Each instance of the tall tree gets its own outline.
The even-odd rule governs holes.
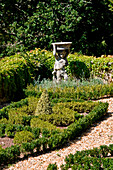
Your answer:
[[[3,50],[3,55],[8,55],[21,50],[28,50],[32,49],[36,47],[51,49],[52,48],[51,43],[57,41],[73,41],[72,48],[75,51],[80,51],[85,54],[98,56],[102,54],[112,53],[113,51],[112,43],[113,39],[113,22],[112,17],[113,19],[113,14],[109,7],[111,4],[110,0],[68,0],[39,0],[38,2],[35,0],[31,0],[27,1],[23,0],[14,0],[10,2],[15,5],[8,9],[8,5],[2,1],[2,7],[1,16],[5,17],[5,20],[2,19],[2,33],[1,50]],[[10,0],[8,1],[9,5]],[[13,14],[10,12],[13,11]]]

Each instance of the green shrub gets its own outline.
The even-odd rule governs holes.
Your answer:
[[[25,88],[26,87],[28,83],[32,82],[32,80],[31,76],[32,72],[30,67],[28,67],[28,63],[26,63],[26,61],[22,55],[17,54],[14,56],[7,57],[1,60],[0,63],[1,67],[0,68],[0,80],[2,87],[0,89],[0,100],[4,102],[16,99],[19,99],[23,97],[23,88]]]
[[[113,144],[110,144],[109,147],[110,153],[112,157],[113,155]]]
[[[31,119],[35,117],[36,116],[30,115],[26,115],[28,116],[23,116],[22,119],[22,123],[24,126],[28,126],[26,125],[30,126],[30,123]]]
[[[8,122],[9,121],[5,118],[1,118],[3,119],[0,119],[0,124],[7,124]]]
[[[29,96],[27,99],[28,103],[26,105],[22,105],[24,106],[18,108],[19,113],[20,112],[23,112],[27,114],[28,115],[34,115],[34,113],[36,109],[38,100],[40,100],[38,98],[33,96]]]
[[[58,107],[54,107],[53,109],[53,113],[50,115],[45,115],[47,114],[41,115],[38,116],[38,117],[43,120],[46,121],[47,121],[57,126],[66,126],[74,122],[80,118],[83,117],[83,116],[72,110],[68,108],[63,107],[63,108]]]
[[[57,98],[57,100],[60,100],[60,98],[67,98],[77,100],[88,100],[97,99],[107,96],[105,97],[109,96],[112,96],[113,94],[113,83],[109,83],[111,84],[96,84],[90,85],[90,83],[87,87],[87,85],[82,85],[75,87],[65,87],[67,86],[61,87],[54,87],[54,86],[50,88],[48,88],[48,90],[49,96],[51,100]],[[37,86],[33,87],[32,85],[32,89],[28,87],[26,90],[26,94],[37,96],[42,93],[43,89],[38,89]]]
[[[42,78],[47,77],[52,77],[49,75],[52,75],[52,71],[50,68],[51,66],[50,61],[50,55],[45,55],[45,50],[37,49],[36,49],[32,52],[20,53],[13,55],[15,56],[5,57],[5,58],[0,60],[0,99],[0,103],[3,102],[18,100],[24,97],[24,91],[23,89],[29,84],[34,82],[32,81],[36,78],[37,80],[37,75],[41,75]],[[46,70],[45,71],[45,72],[42,71]]]
[[[4,137],[5,136],[5,132],[6,124],[0,124],[0,137]]]
[[[63,164],[59,167],[63,170],[72,169],[72,170],[79,169],[107,169],[111,170],[113,167],[113,159],[108,157],[106,157],[110,152],[110,147],[106,145],[103,145],[98,148],[95,148],[88,150],[77,151],[74,155],[72,154],[67,155],[64,160],[65,162],[65,164]],[[55,166],[57,170],[57,165],[56,163],[54,164],[49,164],[48,169],[50,168],[50,169]],[[103,155],[101,151],[101,150],[103,147]]]
[[[36,127],[34,127],[33,129],[32,127],[32,132],[35,138],[35,139],[39,138],[40,132],[40,128]]]
[[[50,150],[51,149],[56,149],[54,148],[65,146],[63,145],[67,143],[67,141],[73,139],[78,136],[85,130],[92,125],[92,123],[96,122],[98,120],[106,114],[108,106],[108,103],[102,103],[100,102],[98,106],[94,107],[92,111],[89,114],[68,126],[68,128],[63,130],[61,130],[58,128],[57,128],[54,130],[49,129],[49,125],[51,124],[45,124],[43,123],[45,122],[40,120],[42,122],[42,126],[44,126],[45,127],[41,129],[42,137],[38,138],[40,139],[33,140],[35,139],[35,135],[31,134],[33,135],[33,138],[31,142],[26,142],[22,143],[21,147],[21,151],[29,152],[33,153],[34,149],[38,152],[37,153],[42,149],[42,150],[46,150],[48,146]],[[112,154],[112,144],[111,146],[110,144],[109,149],[103,146],[100,152],[97,151],[99,150],[94,150],[93,152],[89,152],[86,154],[86,152],[82,152],[77,155],[80,155],[85,158],[83,158],[84,167],[87,168],[88,166],[92,166],[87,163],[87,161],[91,160],[93,158],[88,158],[83,156],[85,155],[88,156],[90,153],[90,157],[91,155],[98,156],[100,159],[100,154],[103,155],[108,155],[108,153]],[[1,150],[3,151],[0,151],[0,161],[8,163],[10,160],[7,153],[5,156],[5,151]],[[18,130],[23,130],[24,127],[20,125],[13,125],[14,129],[9,131],[16,132],[18,128]],[[30,119],[34,122],[33,123],[35,122],[35,126],[37,126],[38,122],[40,125],[40,123],[38,120],[40,119],[35,117],[35,118]],[[33,133],[37,134],[37,129],[34,133],[33,130],[33,128],[27,126],[26,128],[32,132]],[[97,166],[99,166],[99,162],[97,162],[97,165],[95,165],[96,160],[94,160],[94,165]],[[47,125],[48,129],[49,130],[45,129],[46,126],[44,125]],[[80,157],[78,157],[78,160],[80,160]],[[17,138],[20,138],[20,135],[18,135],[19,137]],[[67,166],[69,167],[69,163]],[[37,119],[37,123],[36,120],[36,118]],[[17,133],[19,133],[18,131]],[[23,136],[25,136],[24,134]],[[4,125],[5,127],[5,124]]]
[[[17,109],[13,108],[8,111],[8,115],[9,119],[8,122],[12,124],[22,124],[23,122],[23,116],[27,116],[28,115],[24,112],[20,110],[22,109],[18,108],[15,108]],[[25,107],[25,106],[24,105],[24,107]]]
[[[20,132],[16,132],[15,136],[14,137],[14,143],[17,144],[21,144],[25,142],[30,142],[35,138],[34,135],[30,132],[26,130]]]
[[[9,137],[14,137],[15,133],[16,130],[14,125],[12,124],[7,124],[5,130],[5,134]]]
[[[47,170],[57,170],[57,166],[56,163],[54,164],[49,164],[49,167],[48,165]]]
[[[0,149],[0,165],[7,165],[8,163],[12,163],[19,158],[20,154],[20,147],[17,145],[13,145],[15,146],[8,147],[5,149],[1,148],[3,149]]]
[[[52,113],[52,109],[50,103],[48,92],[45,90],[42,92],[42,94],[38,102],[37,107],[35,111],[35,115],[44,114],[51,114]]]
[[[41,129],[41,130],[45,128],[46,128],[51,131],[56,129],[56,126],[53,125],[47,121],[44,121],[38,118],[32,118],[30,122],[31,127],[33,128],[37,127]]]
[[[28,99],[27,113],[27,114],[32,115],[34,115],[37,105],[37,104],[39,100],[39,98],[31,96],[31,97],[26,98]]]
[[[54,113],[57,114],[61,112],[62,110],[62,109],[66,108],[76,111],[80,113],[86,112],[89,113],[95,106],[99,105],[99,102],[86,101],[82,101],[78,102],[80,101],[74,102],[76,101],[70,101],[72,102],[57,103],[57,104],[52,107],[54,108],[52,108]]]

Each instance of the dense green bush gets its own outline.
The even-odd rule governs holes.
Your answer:
[[[30,68],[28,67],[28,63],[26,63],[26,60],[21,55],[17,54],[15,56],[11,56],[3,59],[0,62],[1,67],[0,68],[0,102],[3,102],[13,100],[14,100],[16,96],[16,98],[19,99],[23,97],[23,88],[25,88],[28,83],[32,82],[32,77],[31,79],[32,73],[31,69],[33,67],[31,63],[31,68]],[[20,98],[17,97],[21,96],[20,97]]]
[[[15,133],[15,129],[16,130],[14,125],[10,124],[7,124],[5,130],[5,134],[9,137],[14,137]]]
[[[98,58],[90,56],[80,55],[76,53],[72,54],[71,54],[66,58],[68,58],[68,62],[69,66],[68,64],[67,69],[68,74],[72,77],[75,77],[81,79],[81,77],[88,78],[90,77],[88,76],[94,77],[96,76],[101,78],[104,79],[109,80],[107,79],[111,80],[110,79],[109,75],[110,73],[113,78],[113,71],[112,73],[113,67],[113,58],[108,57],[102,58],[103,57],[98,57]]]
[[[75,87],[67,87],[65,86],[61,88],[59,87],[54,87],[48,88],[48,91],[50,99],[52,99],[56,98],[60,100],[60,98],[63,98],[76,99],[74,100],[78,99],[89,100],[94,99],[98,99],[103,97],[107,97],[108,95],[108,97],[113,95],[113,83],[109,83],[111,84],[98,84],[89,86],[85,85],[80,86],[73,88]],[[38,89],[37,86],[34,86],[32,85],[26,89],[26,95],[31,96],[37,96],[37,97],[42,93],[43,89]]]
[[[72,102],[67,102],[61,103],[63,102],[57,103],[57,104],[53,106],[53,112],[56,114],[58,114],[58,112],[62,112],[63,107],[64,108],[67,108],[78,112],[81,113],[85,112],[89,113],[95,106],[99,105],[99,102],[85,101],[76,101],[78,102],[74,101],[70,101]]]
[[[0,63],[1,67],[0,68],[0,103],[7,101],[13,100],[17,100],[23,97],[24,97],[24,93],[23,89],[30,83],[34,81],[33,80],[38,78],[40,74],[40,81],[35,81],[34,84],[38,84],[43,78],[52,78],[52,73],[54,61],[54,57],[51,52],[44,50],[36,49],[29,52],[28,52],[24,54],[16,54],[13,56],[7,57],[1,60]],[[88,78],[90,76],[95,77],[93,76],[97,76],[103,78],[109,77],[109,73],[111,77],[110,80],[111,81],[113,74],[112,72],[113,68],[113,59],[108,57],[104,58],[97,58],[79,55],[77,54],[72,55],[68,56],[68,61],[69,65],[67,67],[67,71],[70,76],[70,77],[74,77],[82,79],[84,76],[84,78]],[[54,84],[46,81],[45,84],[47,90],[49,84],[51,84],[51,86],[56,87],[56,85]],[[71,86],[77,87],[79,82],[75,83],[72,80]],[[70,82],[68,82],[67,81],[67,85],[65,85],[66,83],[65,82],[63,86],[70,86]],[[38,87],[38,88],[42,88],[45,86],[41,83]],[[89,85],[93,83],[89,80],[90,81]],[[31,92],[34,93],[35,95],[35,92]]]
[[[44,121],[38,118],[32,118],[30,122],[30,126],[33,128],[37,127],[41,129],[41,130],[45,128],[46,128],[51,131],[56,129],[56,126],[53,125],[47,121]]]
[[[8,118],[9,118],[8,122],[12,124],[22,124],[23,122],[23,116],[27,116],[28,115],[24,112],[21,112],[21,110],[17,108],[18,109],[10,109],[8,112]]]
[[[8,136],[9,137],[14,137],[16,132],[25,131],[27,131],[32,132],[35,138],[35,139],[39,137],[40,133],[40,128],[36,127],[32,128],[27,124],[28,125],[16,124],[8,124],[10,123],[6,124],[2,123],[1,125],[0,123],[0,137]]]
[[[51,114],[52,112],[52,110],[49,98],[48,92],[45,90],[42,92],[42,94],[38,102],[37,107],[35,111],[35,114],[36,116],[42,114],[42,115],[45,114]]]
[[[25,142],[31,142],[35,137],[34,136],[30,131],[24,130],[25,131],[17,132],[16,133],[14,137],[14,143],[17,144],[21,144]]]
[[[1,125],[0,123],[0,137],[4,137],[5,136],[5,132],[6,124],[2,123]]]
[[[5,118],[1,118],[3,119],[0,119],[0,124],[7,124],[8,122],[9,121]]]
[[[106,156],[111,153],[110,152],[111,149],[109,148],[113,147],[113,144],[108,145],[110,146],[104,145],[100,146],[99,148],[95,148],[88,150],[78,151],[73,155],[74,154],[69,154],[69,155],[65,157],[65,164],[62,164],[60,168],[62,169],[60,170],[66,170],[71,168],[72,170],[85,169],[112,169],[113,167],[113,159]],[[50,170],[55,167],[56,170],[58,169],[56,162],[55,164],[49,164],[48,168],[46,169]],[[103,151],[103,156],[102,153],[102,149]]]
[[[27,116],[28,115],[24,113],[24,114],[20,112],[17,111],[19,110],[11,109],[8,113],[9,118],[8,122],[12,124],[23,124],[23,116]]]
[[[57,126],[67,126],[80,118],[83,117],[83,116],[72,110],[67,108],[64,108],[60,109],[58,111],[58,109],[54,111],[55,112],[50,115],[42,114],[44,115],[39,115],[38,117],[43,120],[46,121],[47,121]]]
[[[12,163],[18,159],[20,155],[20,147],[17,145],[13,145],[15,146],[8,147],[5,149],[1,148],[0,151],[0,165],[6,165],[10,163]]]
[[[52,74],[51,65],[50,59],[50,55],[48,54],[49,55],[44,54],[47,52],[45,50],[35,49],[34,51],[23,54],[20,53],[13,56],[7,57],[1,60],[0,61],[0,103],[3,102],[14,100],[18,100],[23,97],[24,97],[24,93],[23,90],[29,83],[33,82],[34,78],[38,79],[37,78],[40,74],[41,76],[41,78],[45,78],[49,77],[50,78]],[[43,73],[42,71],[43,69]]]
[[[4,106],[1,110],[0,108],[0,119],[5,118],[9,119],[8,118],[8,111],[13,108],[18,108],[28,104],[28,99],[26,98],[24,99],[23,99],[17,102],[13,102],[9,105],[5,107]]]
[[[28,97],[27,100],[28,98],[28,102],[27,109],[24,111],[29,115],[34,115],[37,105],[39,98],[35,97],[31,96],[33,97]],[[25,107],[26,107],[26,106],[25,105]]]

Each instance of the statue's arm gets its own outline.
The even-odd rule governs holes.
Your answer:
[[[55,44],[53,46],[53,55],[56,56],[56,48],[57,48]]]

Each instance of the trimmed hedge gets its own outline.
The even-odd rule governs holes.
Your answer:
[[[26,142],[30,142],[34,139],[34,135],[29,131],[25,130],[24,131],[16,132],[15,136],[14,137],[14,143],[17,144],[21,144]]]
[[[52,71],[50,68],[50,56],[45,54],[46,51],[45,50],[35,49],[33,52],[33,50],[24,54],[20,53],[13,55],[15,56],[6,57],[0,60],[0,103],[9,101],[13,100],[17,100],[21,99],[24,95],[23,89],[30,83],[33,82],[34,78],[38,79],[37,78],[37,76],[41,75],[41,78],[45,78],[53,76],[52,75]],[[43,73],[45,74],[42,74]]]
[[[60,126],[66,126],[77,120],[82,117],[84,116],[79,114],[80,113],[85,112],[89,113],[95,106],[99,104],[98,102],[86,101],[78,101],[76,102],[74,101],[62,103],[53,104],[55,105],[52,108],[52,113],[49,115],[46,114],[46,110],[43,114],[44,115],[39,114],[38,117],[40,119],[37,119],[37,116],[33,116],[34,113],[35,115],[35,111],[38,99],[35,97],[30,97],[26,99],[27,101],[24,105],[24,102],[22,107],[22,105],[18,108],[15,104],[15,107],[11,108],[12,107],[7,108],[8,117],[7,118],[2,118],[0,121],[1,123],[16,124],[30,125],[31,118],[32,120],[36,119],[35,125],[37,121],[41,123],[41,124],[37,123],[37,126],[39,126],[42,124],[46,124],[41,120],[47,121],[55,125]],[[31,104],[33,104],[33,108],[31,110]],[[41,126],[42,129],[45,126]],[[79,113],[75,112],[78,111]]]
[[[38,117],[43,120],[45,121],[49,121],[51,123],[58,126],[66,126],[78,120],[84,116],[79,114],[79,113],[83,113],[85,112],[89,113],[95,106],[99,105],[99,102],[95,102],[87,101],[76,102],[72,101],[73,102],[58,103],[52,107],[53,113],[49,115],[43,114],[45,115],[39,115]]]
[[[98,57],[98,58],[91,56],[80,55],[76,53],[74,54],[72,54],[68,56],[68,61],[69,65],[67,67],[68,74],[70,74],[70,76],[78,78],[84,77],[87,78],[90,76],[95,77],[95,76],[100,77],[104,79],[108,80],[108,76],[110,81],[110,79],[109,75],[110,73],[112,77],[111,77],[113,81],[113,58],[108,57],[102,58],[104,57]]]
[[[31,96],[29,97],[28,97],[17,102],[13,102],[9,105],[0,109],[0,119],[5,118],[7,118],[8,120],[9,116],[8,112],[11,110],[13,110],[13,113],[15,110],[15,113],[19,111],[20,112],[22,112],[28,115],[32,115],[30,116],[34,115],[34,113],[36,109],[37,103],[39,99],[36,97]]]
[[[113,156],[113,154],[110,153],[113,151],[113,144],[108,145],[110,146],[105,145],[101,145],[99,148],[95,148],[88,150],[78,151],[73,155],[74,154],[69,154],[69,155],[65,157],[65,164],[62,164],[61,166],[61,170],[67,170],[71,168],[72,170],[87,169],[113,169],[113,158],[109,158],[109,156]],[[48,170],[55,170],[53,169],[57,170],[58,168],[57,169],[57,165],[56,163],[54,164],[49,164],[49,165],[47,169]]]
[[[26,99],[23,99],[17,102],[14,102],[7,106],[2,108],[1,110],[0,108],[0,119],[4,118],[8,119],[8,110],[12,108],[16,108],[14,107],[18,108],[24,105],[27,105],[28,103],[28,98],[24,98]]]
[[[0,164],[1,166],[4,165],[15,162],[19,157],[20,155],[20,149],[19,145],[13,145],[15,146],[8,147],[5,149],[0,148]]]
[[[43,135],[37,139],[34,140],[29,143],[24,143],[20,146],[20,150],[26,152],[26,153],[30,152],[32,153],[36,150],[38,153],[41,150],[45,151],[48,148],[52,150],[53,149],[58,148],[64,146],[64,144],[66,144],[68,140],[70,140],[78,136],[85,130],[90,127],[93,123],[97,122],[102,117],[106,114],[108,106],[108,103],[102,103],[100,102],[98,106],[95,106],[93,110],[87,115],[85,117],[81,118],[76,122],[69,125],[67,129],[65,129],[61,132],[57,131],[59,130],[52,131],[52,132],[49,136],[47,135],[48,133],[47,131],[43,131]],[[1,155],[5,154],[5,149],[3,150],[2,148],[2,154],[0,150],[0,158],[1,156]],[[5,164],[10,162],[13,159],[9,158],[5,163]],[[4,157],[5,160],[7,156],[7,153]],[[15,126],[17,126],[16,124]],[[3,161],[2,163],[4,163]],[[16,148],[16,145],[15,146]]]
[[[48,142],[50,148],[54,148],[63,146],[67,141],[68,140],[70,140],[76,137],[89,127],[95,122],[101,118],[102,116],[106,114],[108,106],[108,103],[100,103],[98,107],[97,105],[89,114],[84,117],[80,119],[76,122],[71,124],[72,125],[69,125],[67,129],[64,129],[64,132],[60,133],[62,134],[57,134],[53,137],[50,138]]]
[[[89,113],[93,108],[99,104],[99,102],[85,101],[70,101],[72,102],[67,102],[61,103],[63,102],[57,103],[57,104],[53,106],[53,111],[56,115],[57,114],[61,111],[62,113],[62,109],[65,108],[71,109],[80,113],[86,112]]]
[[[36,118],[32,118],[30,122],[30,126],[33,128],[36,128],[37,127],[41,129],[41,130],[45,128],[46,129],[50,130],[51,131],[56,129],[56,126],[55,126],[47,121],[44,121],[40,119],[35,117]]]
[[[57,126],[67,126],[72,123],[76,121],[80,118],[84,116],[82,115],[81,115],[78,113],[72,110],[67,108],[65,108],[61,109],[58,113],[59,114],[55,113],[55,112],[50,115],[45,114],[37,116],[42,120],[47,121]]]
[[[16,96],[16,99],[19,99],[23,97],[23,88],[25,88],[27,84],[32,82],[32,72],[30,68],[28,67],[28,63],[26,61],[24,57],[18,54],[17,54],[14,56],[6,57],[0,61],[0,94],[0,102],[4,102],[12,100],[14,100]],[[31,67],[33,67],[32,64],[31,62]]]
[[[55,87],[48,89],[49,96],[51,100],[56,99],[57,99],[57,103],[61,98],[68,98],[68,100],[71,99],[78,100],[83,99],[81,100],[85,100],[100,99],[98,98],[113,96],[113,83],[109,83],[111,84],[105,84],[101,85],[103,84],[88,86],[81,86],[76,88],[72,87],[68,87],[60,88],[56,87],[55,89]],[[30,87],[29,85],[25,91],[26,96],[32,96],[39,97],[41,94],[43,90],[44,89],[38,89],[37,86],[30,85]]]

